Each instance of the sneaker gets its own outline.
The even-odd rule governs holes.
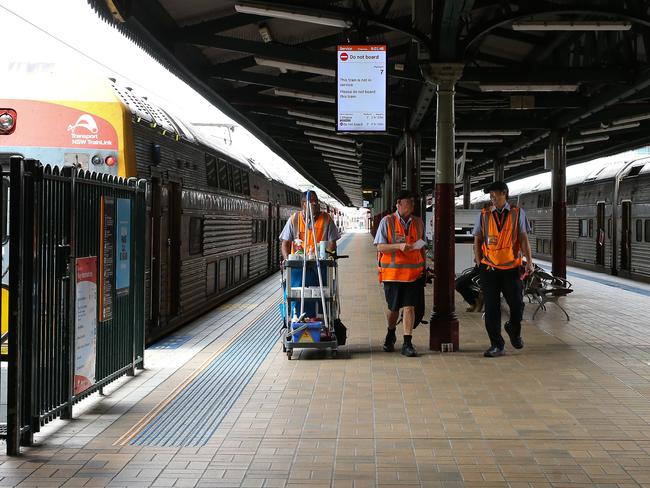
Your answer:
[[[512,330],[509,322],[506,322],[504,326],[505,331],[509,335],[512,346],[516,349],[521,349],[525,346],[524,345],[523,339],[519,336],[515,336],[512,334]]]
[[[500,348],[495,346],[491,346],[489,349],[484,352],[484,357],[493,358],[495,357],[499,357],[505,355],[505,348],[503,347]]]
[[[386,352],[393,352],[394,350],[394,346],[396,342],[396,338],[393,334],[392,336],[388,334],[387,335],[383,346],[383,350]]]
[[[407,357],[417,357],[417,353],[413,345],[411,344],[403,344],[401,351],[401,354]]]

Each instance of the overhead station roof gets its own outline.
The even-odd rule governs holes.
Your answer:
[[[650,143],[650,18],[648,14],[649,0],[545,0],[527,1],[465,0],[303,0],[299,1],[219,0],[88,0],[98,11],[229,115],[241,123],[306,176],[314,180],[344,203],[360,207],[362,199],[373,198],[361,190],[378,190],[390,155],[404,151],[404,130],[419,132],[422,142],[422,176],[425,184],[432,184],[435,171],[435,88],[423,82],[420,63],[437,62],[463,63],[464,69],[456,88],[456,147],[465,157],[474,188],[490,180],[496,159],[506,164],[506,179],[540,171],[551,131],[566,131],[569,164],[628,150]],[[388,132],[381,135],[340,135],[335,132],[335,45],[348,42],[388,44]]]

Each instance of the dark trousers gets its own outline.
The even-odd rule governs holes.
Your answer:
[[[524,307],[522,282],[519,278],[519,272],[517,268],[505,270],[493,269],[489,271],[486,265],[481,264],[480,268],[481,278],[481,288],[484,296],[485,316],[485,326],[492,346],[503,348],[504,340],[501,334],[501,293],[505,299],[510,310],[510,321],[512,334],[516,336],[521,335],[521,323]]]

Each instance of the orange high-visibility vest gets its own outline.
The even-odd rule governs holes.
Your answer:
[[[418,279],[421,275],[425,267],[425,260],[422,250],[415,250],[404,252],[399,250],[392,253],[384,253],[378,252],[378,259],[379,281],[382,282],[387,281],[412,282]],[[404,242],[409,244],[413,244],[419,239],[423,239],[423,223],[421,219],[414,217],[413,218],[407,235],[401,223],[401,219],[395,213],[384,217],[387,221],[387,233],[388,243],[392,244]]]
[[[504,222],[500,231],[498,230],[496,218],[489,209],[482,209],[482,227],[483,241],[482,245],[483,257],[481,262],[494,268],[501,269],[511,269],[521,266],[522,262],[519,239],[519,221],[520,209],[512,205],[508,215],[504,217]]]
[[[317,253],[317,246],[319,241],[327,240],[326,231],[330,223],[330,217],[328,214],[321,212],[315,220],[316,246],[314,246],[313,237],[313,233],[311,229],[305,232],[305,221],[302,212],[297,212],[291,217],[292,221],[293,227],[297,234],[296,238],[302,239],[303,247],[306,253]],[[291,252],[294,253],[294,243],[292,242]]]

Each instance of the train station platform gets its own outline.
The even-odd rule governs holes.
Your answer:
[[[523,325],[524,350],[507,349],[506,356],[489,360],[481,355],[488,344],[480,313],[466,313],[461,297],[457,296],[461,351],[443,354],[429,350],[426,325],[415,330],[414,341],[421,357],[411,358],[381,351],[385,330],[383,295],[377,282],[375,255],[369,234],[345,234],[341,246],[351,258],[341,262],[342,319],[348,328],[348,343],[333,360],[324,352],[301,350],[289,362],[279,343],[280,275],[270,277],[145,352],[145,371],[122,379],[75,407],[75,420],[51,422],[36,437],[37,444],[16,458],[0,457],[0,486],[221,487],[369,487],[373,486],[476,487],[650,486],[650,286],[580,270],[569,270],[575,292],[564,300],[571,322],[553,304]]]

